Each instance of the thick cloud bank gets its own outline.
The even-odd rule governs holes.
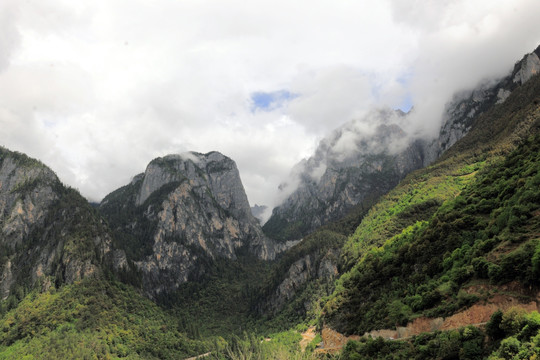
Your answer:
[[[325,134],[351,120],[364,118],[374,106],[395,108],[411,102],[416,110],[403,127],[408,133],[426,136],[436,133],[444,106],[454,92],[474,86],[481,81],[504,75],[524,53],[532,51],[540,42],[540,29],[537,25],[540,4],[537,0],[417,1],[246,1],[188,0],[183,1],[69,0],[2,0],[0,8],[0,144],[38,158],[51,166],[65,182],[75,187],[92,200],[98,200],[142,171],[151,159],[170,153],[219,151],[236,160],[251,203],[274,205],[279,184],[287,177],[293,165],[311,154]]]

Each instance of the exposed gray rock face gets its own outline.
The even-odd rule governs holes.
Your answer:
[[[58,197],[52,190],[52,185],[58,180],[53,172],[43,166],[36,165],[26,166],[18,164],[15,158],[10,156],[5,150],[1,159],[0,176],[0,214],[2,221],[0,244],[14,248],[22,243],[23,239],[28,236],[33,227],[41,225],[49,207]]]
[[[2,263],[2,273],[0,279],[0,299],[5,300],[9,295],[11,289],[13,285],[13,281],[12,264],[10,259],[7,259],[3,265]]]
[[[102,263],[110,249],[111,239],[97,217],[92,217],[92,211],[88,203],[76,191],[66,189],[51,170],[44,165],[22,154],[16,153],[0,148],[0,222],[1,226],[0,241],[0,298],[5,299],[13,292],[14,286],[33,287],[40,281],[44,287],[73,282],[100,272]]]
[[[521,62],[519,69],[516,73],[513,81],[521,84],[521,85],[528,81],[530,78],[540,72],[540,59],[538,55],[533,52],[533,53],[526,55]]]
[[[127,233],[131,238],[131,245],[136,244],[145,248],[145,253],[131,254],[131,259],[142,274],[143,287],[150,296],[176,289],[183,283],[204,273],[204,266],[199,265],[208,259],[219,257],[235,259],[240,251],[245,251],[265,260],[274,259],[276,255],[292,244],[277,244],[264,236],[258,222],[253,216],[235,162],[216,151],[207,154],[191,153],[180,155],[171,155],[151,161],[143,175],[139,175],[127,186],[114,192],[105,198],[99,208],[118,232]],[[131,212],[131,216],[122,216],[123,212]]]
[[[349,122],[321,141],[314,155],[297,165],[293,171],[297,184],[296,189],[286,197],[283,203],[274,209],[271,217],[263,228],[267,235],[278,240],[298,239],[331,220],[340,218],[355,206],[365,203],[366,205],[391,189],[407,174],[423,165],[423,145],[418,141],[410,142],[409,138],[399,125],[404,115],[401,111],[380,110],[371,113],[365,118]],[[287,186],[296,187],[292,185],[282,185],[283,193],[287,192]]]
[[[474,90],[456,95],[447,107],[439,138],[433,142],[413,141],[411,145],[375,156],[379,150],[387,147],[390,142],[385,140],[381,134],[394,135],[391,141],[399,140],[399,128],[393,127],[382,132],[370,135],[380,146],[378,151],[376,146],[356,147],[355,151],[349,152],[350,157],[338,155],[346,153],[347,147],[337,147],[343,132],[340,128],[335,134],[322,142],[314,156],[298,166],[297,171],[301,180],[298,189],[289,196],[282,205],[274,210],[274,214],[264,228],[267,232],[269,223],[295,229],[287,219],[292,217],[294,226],[300,227],[303,222],[309,223],[313,219],[324,224],[324,217],[310,212],[310,208],[329,209],[336,209],[324,194],[331,194],[334,189],[339,189],[343,194],[338,201],[353,203],[354,195],[373,187],[373,182],[364,182],[364,187],[351,188],[354,181],[365,180],[362,176],[377,169],[385,169],[384,164],[392,164],[389,174],[395,178],[413,168],[427,165],[438,158],[447,149],[466,134],[473,125],[475,117],[495,104],[504,102],[516,88],[532,77],[537,70],[537,59],[540,52],[540,47],[516,64],[513,73],[502,80],[483,85]],[[319,261],[316,252],[311,251],[308,255],[302,255],[290,266],[285,274],[279,274],[278,279],[267,292],[268,296],[260,305],[260,313],[275,314],[283,309],[298,308],[298,303],[306,300],[302,289],[312,289],[326,279],[331,279],[338,270],[332,257],[324,257]],[[350,171],[360,175],[355,176],[349,181],[341,180],[340,169],[344,169],[351,166]],[[315,303],[304,303],[303,307],[306,312]],[[390,116],[387,125],[400,122]],[[362,140],[362,136],[353,134],[349,138]],[[340,249],[333,249],[336,259]],[[367,169],[363,174],[354,169]],[[299,215],[303,211],[308,215],[303,218]],[[374,176],[374,180],[383,180]],[[325,178],[334,179],[334,183]],[[342,186],[335,186],[342,181]],[[369,141],[368,135],[364,141]],[[323,174],[320,178],[316,174]],[[336,149],[333,155],[332,148]]]
[[[455,143],[464,136],[465,136],[474,124],[474,119],[492,106],[503,103],[516,88],[524,84],[533,76],[540,72],[540,45],[535,51],[524,56],[522,60],[516,63],[512,72],[502,79],[481,84],[475,89],[471,91],[466,91],[456,94],[451,102],[448,103],[444,113],[442,126],[438,138],[426,144],[424,151],[425,155],[424,162],[424,166],[427,166],[438,158]]]
[[[286,304],[294,298],[297,294],[309,281],[320,280],[330,282],[336,278],[338,274],[337,264],[340,253],[336,250],[328,250],[325,255],[319,256],[312,254],[306,255],[292,264],[289,269],[283,280],[266,301],[262,305],[261,312],[275,314],[281,310]],[[310,310],[306,308],[304,311]]]

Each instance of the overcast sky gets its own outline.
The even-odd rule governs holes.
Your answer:
[[[311,154],[323,136],[346,121],[363,116],[372,107],[408,108],[414,103],[416,116],[410,129],[432,134],[439,128],[442,109],[453,92],[475,86],[480,80],[505,75],[517,60],[540,44],[540,1],[536,0],[305,0],[238,1],[224,0],[0,0],[0,144],[44,161],[67,183],[94,202],[127,182],[157,156],[188,151],[208,152],[216,149],[236,161],[251,204],[273,204],[278,184],[286,177],[294,164]]]

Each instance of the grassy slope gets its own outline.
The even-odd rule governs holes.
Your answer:
[[[325,320],[341,330],[348,332],[361,332],[376,328],[383,328],[406,322],[413,314],[446,315],[477,300],[458,291],[470,278],[490,278],[494,283],[511,279],[504,274],[504,269],[525,261],[530,265],[538,232],[537,196],[538,149],[533,146],[540,139],[534,138],[505,162],[504,158],[525,138],[538,132],[540,120],[539,98],[540,90],[540,77],[537,76],[515,92],[504,104],[496,106],[479,117],[470,133],[453,147],[435,164],[410,175],[371,210],[345,245],[343,255],[344,268],[349,269],[338,282],[337,289],[325,307]],[[522,269],[509,276],[518,276],[524,282],[529,282],[525,274],[531,274],[529,269]],[[504,249],[506,256],[497,255],[497,249]],[[516,212],[517,203],[523,206]],[[493,181],[503,177],[503,181]]]

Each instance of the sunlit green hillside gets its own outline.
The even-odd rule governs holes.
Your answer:
[[[374,206],[345,245],[343,253],[344,268],[349,270],[339,279],[336,291],[326,304],[324,319],[333,326],[349,333],[361,333],[373,329],[394,327],[420,315],[437,317],[449,315],[479,300],[477,295],[459,291],[471,281],[485,281],[496,285],[517,279],[524,287],[538,286],[538,248],[540,226],[538,217],[540,176],[539,139],[540,111],[538,104],[540,89],[540,79],[536,77],[512,95],[505,104],[498,105],[478,118],[473,130],[434,165],[411,174],[395,189]]]

